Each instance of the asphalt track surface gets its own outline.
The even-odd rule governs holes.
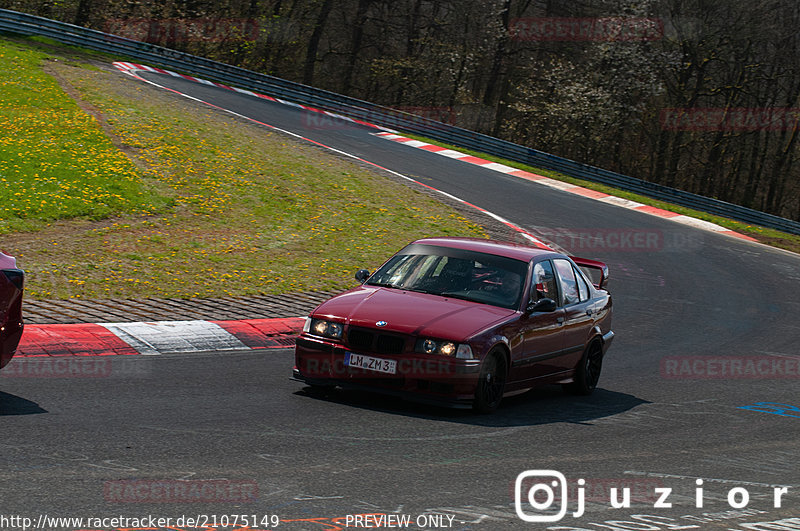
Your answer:
[[[416,405],[372,395],[344,392],[316,398],[290,379],[292,350],[159,356],[116,357],[93,378],[0,378],[2,516],[171,517],[207,515],[278,515],[285,530],[354,528],[356,514],[408,515],[412,529],[436,529],[439,515],[446,529],[586,529],[637,530],[700,529],[800,529],[800,400],[798,371],[800,256],[692,228],[559,191],[377,138],[369,128],[328,121],[291,107],[161,75],[143,74],[149,80],[384,166],[494,212],[580,256],[607,261],[611,269],[616,339],[605,361],[599,389],[591,397],[572,397],[551,386],[507,399],[492,417]],[[525,470],[551,470],[563,473],[569,485],[569,512],[557,523],[526,523],[515,514],[514,481]],[[632,487],[631,507],[612,508],[608,498],[609,487]],[[585,515],[574,517],[578,478],[587,480]],[[649,236],[653,245],[619,247],[613,242],[633,242],[637,233]],[[672,488],[667,507],[656,507],[657,489]],[[521,508],[534,517],[552,513],[534,509],[523,497]],[[696,479],[703,479],[703,507],[696,507]],[[742,364],[734,376],[722,373],[734,360]],[[774,488],[787,488],[776,509]],[[746,508],[737,508],[745,492],[750,496]],[[183,526],[176,529],[237,529]],[[85,526],[71,529],[113,529]]]

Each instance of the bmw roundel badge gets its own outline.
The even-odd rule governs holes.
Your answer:
[[[385,327],[388,323],[385,321],[379,321],[375,323],[377,327]]]

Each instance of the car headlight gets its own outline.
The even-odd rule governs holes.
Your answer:
[[[343,325],[339,323],[318,319],[309,318],[307,321],[307,330],[305,326],[303,331],[316,335],[334,339],[341,339],[343,331]]]
[[[458,344],[451,341],[430,339],[426,338],[422,338],[417,341],[415,351],[421,353],[433,355],[435,354],[462,359],[473,359],[472,351],[469,345],[465,344]]]

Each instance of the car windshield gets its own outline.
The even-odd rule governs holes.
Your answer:
[[[461,299],[518,310],[527,270],[527,263],[521,261],[484,253],[422,244],[412,244],[401,251],[385,264],[367,281],[367,285],[386,287],[426,293]]]

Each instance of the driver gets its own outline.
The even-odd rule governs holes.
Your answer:
[[[509,271],[501,270],[499,277],[500,282],[499,291],[505,301],[511,303],[516,300],[522,287],[522,278],[519,274]]]
[[[536,296],[534,300],[538,301],[544,298],[555,298],[554,294],[549,293],[548,285],[549,285],[552,278],[544,268],[540,262],[534,268],[533,278],[534,286],[534,291]]]

